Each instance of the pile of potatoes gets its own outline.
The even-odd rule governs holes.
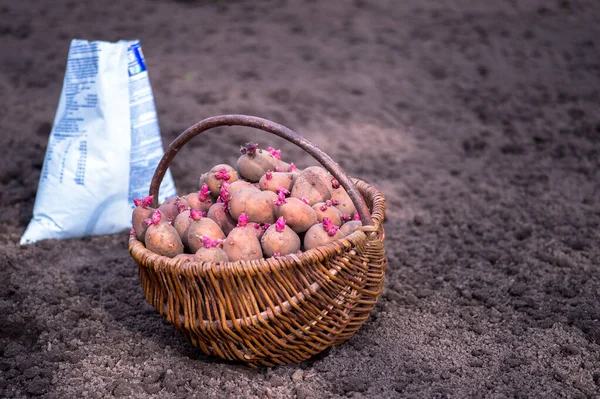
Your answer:
[[[156,209],[151,208],[152,196],[134,200],[135,206],[132,217],[132,232],[148,249],[157,254],[173,258],[182,258],[202,262],[222,262],[276,257],[308,250],[341,238],[357,230],[362,225],[352,201],[345,190],[327,170],[318,166],[308,167],[302,170],[281,160],[281,152],[270,147],[266,150],[259,149],[257,144],[249,143],[243,147],[235,168],[226,164],[219,164],[201,176],[199,182],[200,190],[186,195],[173,197],[165,201]]]

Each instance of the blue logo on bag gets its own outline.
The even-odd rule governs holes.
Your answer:
[[[133,76],[145,71],[146,71],[146,67],[144,58],[140,43],[138,42],[128,47],[128,68],[129,76]]]

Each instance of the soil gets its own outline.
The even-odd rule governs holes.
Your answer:
[[[472,0],[418,1],[205,1],[129,0],[117,2],[35,1],[1,2],[0,8],[0,279],[0,397],[92,398],[119,397],[146,398],[479,398],[600,397],[600,23],[600,1],[478,1]],[[17,243],[30,218],[46,146],[62,84],[70,39],[113,40],[140,38],[146,56],[165,146],[195,121],[219,114],[240,113],[266,117],[290,127],[316,143],[351,175],[368,181],[383,191],[388,203],[386,248],[390,263],[384,292],[371,318],[351,340],[299,365],[257,370],[203,356],[145,301],[134,262],[127,252],[127,233],[22,246]],[[211,132],[190,143],[176,158],[171,169],[180,194],[196,190],[198,175],[218,163],[235,161],[241,143],[252,140],[282,149],[284,157],[303,167],[313,163],[289,143],[254,130],[229,128]]]

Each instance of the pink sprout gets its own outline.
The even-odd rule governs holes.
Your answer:
[[[277,258],[281,257],[281,253],[277,252],[276,251],[273,255],[273,258]]]
[[[208,184],[203,184],[199,193],[199,195],[198,197],[200,201],[204,201],[208,198],[210,194],[210,190],[207,185]]]
[[[237,227],[244,227],[247,225],[248,221],[248,217],[245,213],[241,213],[238,219],[238,222]]]
[[[276,228],[277,232],[283,232],[285,228],[286,224],[286,222],[282,215],[281,217],[278,218],[276,222]]]
[[[152,224],[152,220],[153,219],[149,218],[145,220],[144,223],[146,226],[150,226]]]
[[[132,227],[130,230],[130,235],[135,235],[136,233],[134,228]]]
[[[220,239],[216,239],[211,241],[210,237],[206,236],[201,236],[201,240],[204,247],[205,248],[214,248],[222,245],[222,240]]]
[[[254,228],[258,230],[258,229],[262,229],[261,228],[260,224],[256,223],[253,224]]]
[[[151,223],[155,225],[155,226],[159,224],[162,218],[162,215],[160,211],[159,210],[155,210],[152,214],[151,219]]]
[[[265,177],[267,180],[271,180],[273,177],[273,176],[272,172],[268,171],[270,172],[266,172]]]
[[[333,204],[331,200],[326,200],[326,201],[325,203],[327,207],[331,207]]]
[[[231,195],[229,191],[225,188],[221,188],[220,193],[218,200],[218,202],[222,202],[223,204],[223,210],[227,212],[229,211],[229,203],[231,199]]]
[[[133,201],[135,206],[142,206],[143,208],[147,208],[152,202],[153,201],[153,197],[152,195],[141,199],[139,198],[134,198]]]
[[[289,190],[288,190],[283,187],[279,187],[277,190],[278,195],[278,199],[274,201],[274,202],[276,206],[280,206],[286,203],[286,195],[290,194]]]
[[[334,225],[334,226],[330,227],[332,228],[328,230],[327,233],[330,236],[335,236],[339,228],[339,227]]]
[[[247,145],[241,147],[240,152],[245,155],[247,155],[246,154],[251,156],[255,155],[256,152],[258,148],[258,144],[256,143],[251,143],[249,142],[245,144]]]
[[[306,204],[308,204],[308,202],[306,198],[302,197],[301,200],[303,202]]]
[[[278,199],[273,201],[276,206],[281,206],[286,203],[286,198],[284,193],[283,192],[279,192],[278,195]]]
[[[269,223],[264,223],[262,226],[263,231],[265,231],[272,225]]]
[[[275,167],[275,172],[281,172],[281,168],[278,166]]]
[[[329,236],[335,236],[339,228],[339,227],[334,225],[330,219],[326,217],[324,217],[322,222],[323,228],[326,231]]]
[[[210,237],[204,236],[202,236],[201,239],[202,243],[205,248],[211,248],[212,244]]]
[[[231,176],[230,175],[227,171],[226,168],[223,168],[216,172],[214,177],[220,180],[225,180],[225,181],[229,180]]]
[[[335,206],[340,205],[340,201],[335,199],[333,201],[332,199],[332,204]]]
[[[191,209],[190,212],[190,218],[191,218],[196,221],[200,220],[203,216],[202,212],[196,209]]]
[[[176,205],[179,213],[180,213],[188,209],[190,208],[183,203],[179,201],[177,201]]]
[[[278,160],[282,159],[281,158],[281,150],[276,150],[272,147],[268,147],[268,152],[272,155]]]
[[[320,208],[320,210],[324,212],[328,210],[326,209],[328,209],[326,205],[322,205]]]
[[[347,221],[351,219],[351,216],[348,214],[342,214],[341,217],[342,220]]]
[[[224,188],[221,188],[219,198],[223,201],[221,202],[228,203],[231,199],[231,195],[229,191]]]
[[[355,220],[359,221],[360,220],[360,216],[357,211],[356,213],[355,211],[354,217],[353,215],[353,220]]]
[[[297,171],[297,167],[295,166],[293,162],[291,162],[289,168],[290,172],[294,172]]]
[[[340,183],[339,182],[336,178],[332,178],[331,180],[332,186],[335,190],[336,189],[340,187]]]
[[[151,205],[152,202],[154,197],[153,198],[153,194],[142,199],[142,206],[145,208]]]

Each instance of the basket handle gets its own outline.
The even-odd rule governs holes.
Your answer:
[[[374,225],[368,208],[363,198],[347,174],[326,154],[309,141],[288,128],[269,120],[253,116],[243,115],[222,115],[205,119],[191,126],[178,136],[168,147],[157,167],[153,176],[150,187],[150,194],[154,197],[152,207],[158,207],[158,195],[160,185],[171,162],[180,149],[192,138],[210,129],[221,126],[244,126],[259,129],[279,136],[295,144],[304,150],[314,158],[334,176],[347,192],[358,212],[364,226]]]

